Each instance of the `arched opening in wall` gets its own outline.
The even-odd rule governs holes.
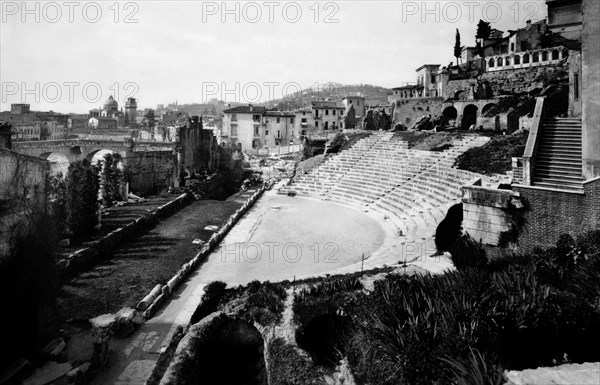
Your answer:
[[[498,59],[497,57],[497,65],[498,67],[502,67],[503,65],[503,60],[500,56]]]
[[[543,51],[541,57],[542,55],[542,60],[543,62],[548,61],[548,53],[547,51]]]
[[[324,366],[332,369],[336,367],[342,358],[346,355],[345,348],[348,340],[352,334],[353,324],[351,319],[347,316],[331,313],[326,314],[314,317],[306,326],[300,327],[296,332],[296,339],[298,346],[304,350],[309,354],[316,365]]]
[[[68,170],[70,163],[68,159],[65,155],[58,153],[54,152],[45,153],[41,155],[40,154],[40,158],[45,159],[50,163],[50,176],[58,176],[67,177]]]
[[[514,63],[515,65],[519,65],[521,63],[521,59],[520,55],[515,55],[514,58]]]
[[[494,59],[490,59],[488,63],[488,67],[490,68],[494,68],[495,67],[495,63]]]
[[[202,350],[204,358],[198,363],[199,369],[197,384],[208,385],[266,385],[267,381],[264,357],[264,341],[259,331],[252,325],[242,320],[231,320],[212,333]]]
[[[443,116],[445,121],[447,122],[449,126],[454,126],[458,115],[458,113],[455,107],[451,106],[449,106],[444,109],[442,113]]]
[[[534,63],[538,63],[539,61],[539,54],[540,53],[536,52],[533,54],[532,61]]]
[[[511,60],[510,57],[506,57],[505,60],[505,65],[508,66],[511,64]]]
[[[89,153],[86,157],[86,159],[90,161],[93,165],[97,165],[99,163],[97,162],[103,163],[105,155],[110,154],[114,154],[115,152],[111,150],[107,149],[100,149]]]
[[[477,119],[477,115],[478,109],[476,105],[470,104],[464,108],[463,113],[461,128],[465,130],[469,129],[472,126],[476,124]]]
[[[466,92],[464,90],[460,90],[455,92],[454,97],[455,100],[465,100],[466,98]]]
[[[559,51],[557,50],[553,50],[551,56],[553,61],[554,60],[558,60],[559,58]]]
[[[529,64],[530,60],[530,58],[529,53],[528,55],[527,53],[523,55],[523,64]]]
[[[496,115],[497,115],[497,105],[494,103],[487,103],[481,110],[481,115],[486,117],[490,117]]]

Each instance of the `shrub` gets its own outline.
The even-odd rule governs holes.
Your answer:
[[[194,324],[198,322],[205,317],[218,310],[218,306],[225,293],[225,289],[227,284],[221,281],[213,281],[207,285],[204,289],[204,294],[202,301],[193,314],[190,321],[190,324]]]
[[[98,220],[96,212],[99,186],[98,179],[98,168],[90,163],[87,159],[79,162],[73,163],[69,166],[66,184],[66,225],[70,232],[77,238],[91,233],[96,225]]]
[[[436,230],[435,237],[435,243],[438,252],[442,252],[449,251],[460,235],[463,218],[463,208],[462,203],[458,203],[449,208],[445,218],[441,221]]]
[[[313,363],[297,351],[296,348],[288,344],[281,338],[275,338],[269,342],[268,347],[269,364],[268,369],[271,383],[285,385],[299,385],[322,384],[322,379],[321,375],[317,370]]]
[[[451,254],[451,258],[454,265],[458,270],[463,270],[469,268],[483,268],[487,266],[488,262],[486,255],[486,252],[481,241],[477,242],[467,234],[458,238],[450,250]]]

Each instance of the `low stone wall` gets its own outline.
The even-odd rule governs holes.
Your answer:
[[[85,270],[94,263],[111,254],[123,240],[129,238],[150,227],[158,221],[175,213],[191,202],[193,198],[187,194],[182,194],[175,199],[157,208],[150,213],[136,220],[121,228],[116,229],[97,241],[93,242],[87,247],[70,254],[65,258],[57,261],[56,265],[59,276],[63,279]]]
[[[505,210],[515,201],[519,201],[520,195],[511,190],[505,190],[493,189],[475,185],[462,186],[463,220],[463,230],[476,240],[481,240],[484,244],[497,246],[501,233],[510,230],[510,219]]]

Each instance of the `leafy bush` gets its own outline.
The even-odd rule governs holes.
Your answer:
[[[301,355],[295,347],[288,344],[281,338],[275,338],[268,343],[269,364],[268,369],[271,383],[285,385],[299,385],[322,384],[322,378],[315,366],[307,357]]]
[[[481,241],[477,242],[467,234],[458,238],[450,249],[452,262],[458,270],[463,270],[469,268],[484,268],[488,263],[485,249]]]

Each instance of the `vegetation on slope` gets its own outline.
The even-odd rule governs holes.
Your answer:
[[[502,136],[496,136],[483,146],[469,149],[457,158],[456,163],[459,169],[485,174],[505,173],[507,171],[511,170],[512,157],[519,157],[523,156],[528,136],[528,132],[522,132],[517,134]]]

